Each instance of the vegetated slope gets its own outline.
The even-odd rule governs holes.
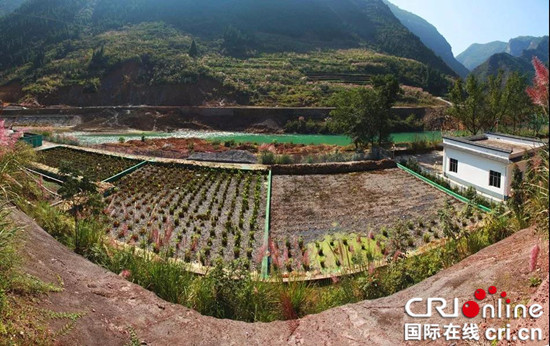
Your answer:
[[[507,75],[512,72],[516,71],[530,79],[534,76],[534,73],[531,61],[534,55],[544,62],[548,62],[549,55],[548,54],[548,36],[546,36],[537,44],[536,48],[532,49],[523,50],[522,54],[518,57],[513,56],[507,53],[501,53],[493,55],[485,62],[472,71],[473,74],[482,79],[486,79],[489,75],[497,75],[499,70],[502,70]]]
[[[386,0],[384,0],[392,12],[400,21],[407,28],[414,34],[419,37],[422,42],[438,56],[461,77],[466,77],[470,71],[454,57],[451,46],[447,41],[438,31],[433,25],[424,19],[410,12],[403,10]]]
[[[277,55],[283,52],[308,53],[331,49],[367,49],[365,54],[381,53],[377,59],[403,65],[402,70],[419,81],[412,83],[401,77],[401,82],[440,94],[448,87],[447,76],[456,76],[448,66],[400,23],[381,0],[292,0],[276,1],[228,0],[190,1],[117,0],[113,1],[56,0],[48,1],[30,0],[13,13],[0,20],[0,84],[18,80],[24,88],[23,93],[42,96],[55,94],[64,86],[81,86],[70,91],[74,102],[78,98],[90,98],[104,87],[142,82],[145,87],[136,91],[116,90],[121,96],[110,101],[131,103],[140,98],[123,94],[140,94],[146,99],[149,92],[164,94],[171,90],[154,90],[169,85],[178,85],[180,95],[190,95],[181,104],[199,104],[206,100],[223,98],[246,104],[256,96],[239,94],[239,87],[225,77],[226,69],[250,62],[251,58],[267,58],[259,67],[253,64],[246,67],[250,75],[262,67],[280,66],[290,53],[281,58]],[[373,60],[365,71],[359,71],[363,66],[355,65],[324,78],[344,82],[367,82],[371,75],[396,72]],[[331,69],[333,61],[325,61],[323,53],[318,58],[312,53],[298,58],[306,75],[309,70]],[[200,59],[192,59],[187,53],[194,38],[198,43]],[[264,78],[265,83],[277,82],[280,77],[275,74]],[[162,95],[151,98],[164,105]],[[413,72],[407,72],[410,64],[416,64]],[[95,104],[106,101],[96,96]]]
[[[20,6],[25,0],[0,0],[0,17],[1,17],[12,12]]]
[[[60,312],[81,314],[72,328],[66,328],[66,321],[50,320],[49,328],[58,335],[57,342],[61,344],[86,344],[93,340],[100,340],[106,345],[128,343],[134,334],[138,340],[151,344],[176,344],[184,341],[190,344],[276,344],[286,345],[290,343],[327,344],[349,344],[351,339],[355,343],[384,344],[403,344],[403,324],[419,322],[406,316],[403,307],[411,297],[445,297],[448,301],[458,297],[461,302],[469,300],[476,289],[495,285],[499,290],[506,291],[514,303],[527,302],[533,296],[543,301],[536,301],[543,306],[544,311],[548,311],[548,256],[547,245],[543,245],[536,272],[528,273],[530,253],[533,246],[540,242],[532,230],[524,230],[471,256],[416,285],[388,297],[351,304],[293,321],[280,321],[269,323],[246,323],[203,316],[182,306],[163,301],[154,294],[92,263],[77,255],[59,243],[38,226],[32,219],[20,212],[14,212],[13,219],[19,226],[24,226],[27,240],[22,248],[23,270],[45,281],[54,283],[63,282],[63,291],[52,293],[36,302],[37,307]],[[461,317],[452,323],[475,323],[485,328],[507,324],[505,320],[491,320],[488,325],[479,317],[472,319]],[[543,345],[548,343],[548,319],[522,320],[531,327],[542,328],[545,339]],[[529,286],[529,277],[540,276],[544,282],[538,290]],[[435,315],[422,323],[448,324],[448,320]]]
[[[437,93],[446,90],[448,83],[447,77],[423,64],[413,60],[376,53],[370,50],[360,49],[317,51],[306,53],[264,53],[245,59],[238,59],[217,53],[210,48],[210,42],[199,43],[199,52],[205,52],[201,57],[193,59],[187,53],[193,38],[163,23],[141,23],[77,40],[69,40],[44,51],[37,65],[6,71],[4,80],[20,80],[23,88],[8,98],[8,90],[16,89],[12,84],[0,88],[5,101],[15,102],[25,94],[35,96],[41,104],[64,104],[84,106],[126,104],[173,105],[200,105],[205,103],[215,105],[236,103],[246,105],[325,106],[331,94],[350,85],[368,84],[372,75],[392,73],[396,75],[403,84],[417,88],[405,88],[404,104],[433,105],[432,97],[418,88]]]
[[[230,26],[242,32],[244,45],[253,50],[264,51],[305,51],[315,48],[347,48],[365,45],[393,55],[416,59],[444,72],[452,74],[448,66],[428,49],[396,19],[386,5],[379,0],[268,0],[264,1],[246,0],[208,0],[199,2],[190,0],[168,0],[160,2],[151,0],[99,0],[95,1],[73,0],[56,0],[47,2],[32,0],[17,11],[17,15],[9,16],[0,23],[2,38],[7,39],[13,48],[10,54],[0,53],[0,62],[4,66],[25,61],[27,53],[35,53],[32,42],[36,46],[80,35],[91,29],[96,33],[120,27],[124,25],[153,21],[163,21],[186,33],[205,38],[220,39]],[[12,29],[5,33],[8,25]]]
[[[471,45],[463,52],[459,54],[456,58],[461,63],[470,70],[472,70],[483,63],[491,56],[495,54],[504,52],[507,46],[507,42],[498,41],[494,41],[485,44],[481,44],[475,43]]]

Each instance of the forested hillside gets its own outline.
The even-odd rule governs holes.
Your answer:
[[[366,84],[372,75],[391,73],[396,74],[402,83],[440,95],[447,91],[450,77],[457,75],[401,23],[381,0],[284,0],[280,1],[224,0],[193,1],[189,0],[165,0],[161,2],[150,0],[29,0],[13,13],[0,19],[0,84],[20,85],[22,94],[50,102],[60,101],[59,96],[68,93],[78,98],[93,98],[93,94],[115,90],[124,93],[120,83],[125,79],[141,86],[134,92],[147,93],[147,87],[175,84],[190,87],[197,84],[205,91],[190,103],[226,97],[236,102],[269,104],[302,105],[319,104],[321,97],[311,95],[328,93],[344,84]],[[117,102],[131,102],[139,97],[120,97]],[[194,40],[198,49],[190,49]],[[295,92],[298,96],[288,95],[288,91]]]
[[[1,17],[8,14],[12,12],[20,6],[25,0],[0,0],[0,17]]]

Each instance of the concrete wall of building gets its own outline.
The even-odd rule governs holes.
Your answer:
[[[512,166],[501,161],[495,160],[457,149],[448,147],[444,148],[443,168],[445,177],[461,185],[473,187],[480,192],[489,196],[502,200],[508,195],[509,191],[511,171],[508,166]],[[489,185],[490,170],[501,173],[501,184],[500,188]],[[449,162],[451,158],[458,160],[458,172],[451,172]]]

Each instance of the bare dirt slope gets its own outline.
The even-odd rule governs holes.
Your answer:
[[[140,339],[150,345],[174,345],[221,344],[248,345],[271,344],[340,345],[345,344],[394,345],[403,344],[403,326],[405,322],[404,305],[410,297],[432,297],[459,298],[462,302],[471,299],[475,290],[493,285],[507,291],[509,297],[515,302],[528,302],[537,289],[528,287],[528,264],[530,250],[539,240],[532,230],[524,230],[501,242],[481,251],[453,267],[443,271],[419,284],[389,297],[340,307],[296,321],[252,324],[205,317],[184,307],[167,303],[149,292],[91,263],[62,246],[25,215],[15,211],[12,216],[18,224],[26,226],[26,242],[22,249],[25,262],[23,269],[27,272],[49,282],[58,283],[60,278],[64,284],[64,292],[51,294],[38,303],[39,307],[64,312],[79,312],[85,315],[76,322],[75,328],[59,338],[59,344],[102,345],[122,345],[130,341],[129,328],[133,329]],[[547,277],[548,267],[548,246],[542,241],[542,250],[538,260],[539,274]],[[433,317],[420,323],[449,323],[439,318]],[[548,313],[548,292],[544,298],[537,297]],[[53,322],[49,327],[58,331],[62,326]],[[543,334],[548,338],[548,323]],[[453,323],[464,323],[464,319],[458,319]],[[502,324],[498,321],[494,321],[495,327]],[[548,344],[547,339],[540,344]],[[472,321],[481,324],[481,320]],[[545,321],[534,321],[540,324]]]

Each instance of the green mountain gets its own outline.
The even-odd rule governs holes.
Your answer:
[[[496,41],[483,44],[474,43],[470,46],[463,52],[459,54],[456,58],[461,63],[467,68],[471,71],[486,61],[490,57],[495,54],[505,52],[507,46],[507,42]]]
[[[1,17],[10,13],[11,13],[19,7],[20,7],[22,3],[27,0],[0,0],[0,17]]]
[[[511,39],[508,43],[505,52],[515,57],[519,57],[522,55],[524,50],[529,50],[536,49],[540,43],[544,40],[544,37],[522,36]]]
[[[366,84],[374,74],[395,73],[402,83],[438,94],[444,93],[454,72],[399,21],[381,0],[162,0],[29,0],[11,14],[0,19],[0,84],[20,87],[23,94],[47,103],[140,103],[140,94],[145,102],[163,104],[179,102],[193,104],[226,98],[230,101],[248,104],[268,104],[305,105],[318,104],[326,95],[345,84]],[[187,54],[193,40],[197,43],[199,56],[196,60]],[[181,102],[167,96],[178,85]],[[156,90],[156,96],[148,98]],[[200,91],[200,95],[188,96]]]
[[[463,52],[457,56],[457,60],[459,61],[471,71],[482,64],[494,54],[502,53],[506,53],[514,57],[519,57],[523,54],[523,50],[536,49],[540,43],[544,40],[544,37],[520,36],[509,40],[508,43],[496,41],[485,44],[473,44]]]
[[[421,41],[437,55],[461,77],[465,77],[471,72],[454,57],[451,46],[435,27],[424,19],[410,12],[403,10],[386,0],[384,0],[392,12],[400,21],[407,28],[414,34],[419,37]]]
[[[533,56],[537,56],[542,61],[547,63],[549,58],[548,49],[548,36],[545,36],[540,39],[534,48],[526,49],[522,50],[521,56],[513,56],[508,53],[500,53],[492,55],[488,60],[473,70],[471,73],[484,80],[489,76],[498,74],[498,70],[503,70],[506,75],[512,72],[516,71],[530,79],[534,76],[534,72],[531,60],[532,60]],[[528,45],[523,44],[523,47],[534,47],[530,42]],[[515,53],[517,53],[517,46],[513,47]]]

